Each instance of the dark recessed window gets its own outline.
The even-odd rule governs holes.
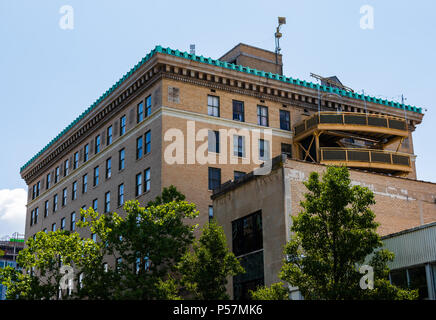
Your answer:
[[[234,179],[235,181],[243,177],[243,175],[244,177],[246,173],[244,172],[238,171],[234,171]]]
[[[244,122],[245,121],[244,114],[244,102],[235,100],[233,100],[233,120]]]
[[[97,137],[96,135],[95,142],[95,153],[96,155],[99,151],[100,152],[101,141],[100,140],[100,135],[98,135]]]
[[[147,131],[145,135],[145,153],[147,154],[151,152],[151,131]]]
[[[151,95],[147,97],[146,100],[146,117],[150,116],[151,114]]]
[[[269,142],[268,140],[260,139],[259,140],[259,159],[264,161],[270,159],[270,149]]]
[[[146,192],[150,191],[151,185],[151,173],[150,168],[149,168],[145,170],[144,177],[144,192]]]
[[[94,199],[93,202],[92,207],[95,212],[99,211],[98,210],[98,199]]]
[[[64,188],[62,192],[62,206],[65,206],[67,203],[67,188]]]
[[[118,206],[120,206],[124,204],[124,184],[120,184],[118,187]]]
[[[110,192],[106,192],[105,195],[105,201],[104,212],[106,213],[110,211]]]
[[[136,178],[135,185],[135,196],[138,196],[142,194],[142,175],[140,172],[138,175],[137,173],[135,180]]]
[[[136,159],[138,159],[142,158],[143,154],[143,138],[142,136],[138,138],[137,137],[136,146]]]
[[[144,109],[143,111],[144,106],[143,102],[142,102],[137,105],[137,123],[141,122],[142,120],[143,122],[144,116]]]
[[[58,208],[58,194],[55,194],[53,197],[53,212],[56,212]]]
[[[290,112],[285,110],[280,110],[280,129],[285,130],[291,131],[290,124]]]
[[[60,228],[61,230],[65,230],[66,223],[66,219],[64,218],[61,219],[61,224]]]
[[[46,189],[49,189],[51,184],[51,174],[49,174],[51,173],[47,174],[46,179]]]
[[[233,138],[234,142],[233,147],[234,145],[234,150],[233,155],[239,157],[245,157],[245,137],[243,136],[234,135]]]
[[[76,218],[76,214],[74,211],[71,215],[71,220],[70,229],[71,231],[75,231]]]
[[[83,174],[82,181],[82,193],[86,193],[87,191],[88,180],[88,176],[86,173],[84,176]]]
[[[94,176],[93,185],[96,186],[99,184],[99,168],[98,166],[94,168]]]
[[[284,154],[289,158],[293,157],[292,156],[292,146],[291,144],[281,143],[281,153]]]
[[[72,200],[78,199],[77,198],[77,181],[74,181],[72,185]]]
[[[47,200],[45,201],[44,210],[44,218],[48,216],[49,205],[49,201]]]
[[[124,148],[119,151],[119,170],[123,170],[125,167],[125,150]]]
[[[219,168],[215,168],[209,167],[208,170],[208,188],[209,190],[213,190],[219,187],[221,183],[221,169]]]
[[[74,170],[78,168],[79,160],[79,152],[75,152],[73,158],[73,168]]]
[[[69,173],[69,161],[68,159],[64,161],[64,177],[68,175]]]
[[[106,161],[106,179],[110,178],[111,176],[111,158],[108,158]]]
[[[112,126],[109,126],[107,129],[107,143],[105,144],[110,145],[112,142]]]
[[[261,210],[255,213],[236,220],[232,222],[232,235],[233,251],[236,256],[238,256],[262,249],[263,247],[262,224],[262,219]]]
[[[59,181],[60,175],[60,168],[58,167],[56,167],[55,172],[55,181],[53,182],[57,183]]]
[[[120,136],[124,135],[126,131],[126,117],[124,114],[120,119]]]
[[[84,162],[88,161],[89,157],[89,144],[86,144],[84,147]]]

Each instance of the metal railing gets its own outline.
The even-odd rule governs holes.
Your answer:
[[[357,162],[363,162],[396,165],[411,167],[411,156],[407,154],[390,151],[382,150],[367,149],[355,148],[347,148],[321,147],[320,152],[321,162],[326,161],[334,161]]]
[[[330,124],[353,125],[371,126],[374,127],[389,128],[398,130],[407,131],[406,121],[401,118],[391,116],[365,113],[345,112],[320,112],[313,115],[309,118],[296,125],[294,128],[294,134],[296,136],[319,124]]]

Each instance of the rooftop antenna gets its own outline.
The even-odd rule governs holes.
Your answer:
[[[406,130],[407,128],[407,114],[405,104],[404,105],[405,100],[406,100],[408,99],[403,97],[405,96],[403,94],[401,95],[403,110],[404,108],[404,113],[406,125]]]
[[[279,43],[281,36],[282,38],[282,33],[280,33],[280,29],[282,25],[286,24],[286,18],[284,17],[278,17],[278,25],[276,29],[275,36],[275,45],[276,63],[277,67],[278,65],[278,56],[280,53],[281,49]],[[283,74],[282,65],[280,68],[280,73]]]
[[[190,53],[191,55],[195,55],[195,44],[190,44]]]

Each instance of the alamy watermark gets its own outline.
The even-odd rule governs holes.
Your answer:
[[[64,5],[59,9],[59,13],[62,15],[59,21],[59,27],[63,30],[73,30],[74,28],[74,10],[72,6],[70,5]]]
[[[364,5],[360,7],[360,14],[362,15],[360,19],[360,28],[363,30],[368,30],[366,29],[373,30],[374,28],[374,9],[375,8],[370,5]]]

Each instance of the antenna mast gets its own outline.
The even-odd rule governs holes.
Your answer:
[[[278,25],[276,29],[275,36],[275,45],[276,63],[277,67],[278,65],[278,56],[280,53],[281,49],[279,43],[280,38],[282,37],[282,33],[280,33],[280,29],[282,25],[286,24],[286,18],[284,17],[278,17]],[[282,65],[280,68],[280,74],[283,74]]]

